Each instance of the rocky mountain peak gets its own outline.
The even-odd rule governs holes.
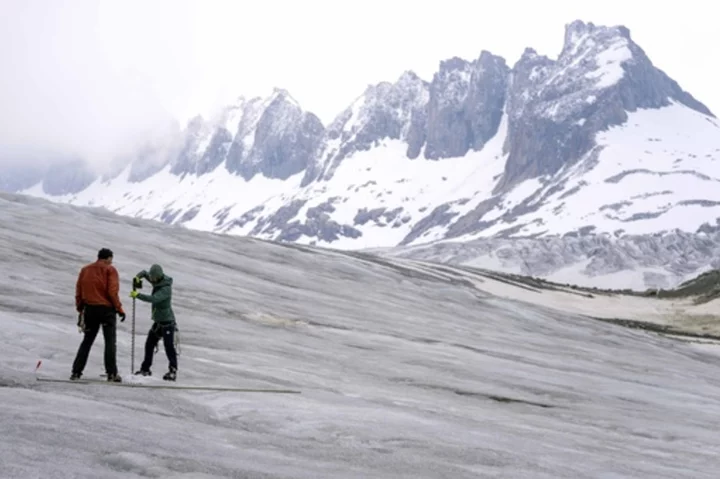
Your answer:
[[[480,56],[475,63],[484,68],[497,68],[507,72],[508,67],[506,61],[503,57],[495,55],[490,52],[486,50],[481,50]]]
[[[292,109],[293,111],[304,112],[298,101],[285,89],[278,87],[274,87],[270,96],[263,101],[267,104],[267,108],[275,107],[282,104],[284,108]]]
[[[594,41],[605,41],[613,39],[631,42],[630,31],[626,27],[621,25],[613,26],[598,26],[591,22],[585,22],[581,20],[577,20],[565,25],[564,43],[561,55],[574,48],[583,41],[589,39],[594,39]]]
[[[478,150],[497,132],[502,115],[509,69],[503,58],[483,50],[477,59],[470,61],[457,57],[441,61],[431,82],[427,82],[411,71],[404,72],[394,83],[384,82],[372,85],[330,124],[322,156],[303,181],[304,185],[315,179],[329,180],[342,160],[354,152],[368,150],[384,139],[401,140],[407,144],[406,156],[414,160],[424,151],[424,158],[435,159],[462,156],[471,149]]]
[[[416,73],[410,70],[406,70],[401,74],[396,83],[397,87],[402,88],[406,87],[411,88],[420,84],[426,84],[426,82],[419,77]]]
[[[202,116],[199,115],[194,117],[189,121],[184,133],[184,136],[180,150],[177,157],[171,163],[171,173],[178,175],[193,174],[199,173],[197,166],[199,157],[203,155],[206,146],[205,139],[212,134],[213,129],[213,125],[207,122]],[[144,155],[140,155],[139,159],[143,159]]]
[[[520,59],[519,58],[518,64],[522,64],[535,58],[539,56],[538,52],[533,48],[529,47],[526,47],[523,52]]]
[[[461,71],[465,70],[470,67],[470,62],[457,56],[447,59],[439,61],[439,66],[438,71],[435,75],[436,77],[441,76],[439,77],[445,76],[450,74],[454,71]]]
[[[408,143],[408,157],[414,157],[418,155],[424,139],[426,108],[429,98],[429,84],[412,71],[404,71],[395,83],[383,82],[368,86],[363,93],[330,124],[322,153],[303,181],[304,185],[315,179],[329,180],[343,159],[355,152],[368,150],[384,139],[402,140]]]
[[[224,108],[208,122],[198,116],[190,121],[184,135],[183,145],[171,170],[175,175],[195,174],[200,175],[211,172],[223,164],[232,173],[237,174],[248,180],[259,173],[271,178],[285,179],[304,170],[308,163],[313,159],[324,132],[323,124],[314,114],[305,112],[287,90],[275,87],[267,97],[239,97],[235,103]]]
[[[643,108],[658,108],[669,105],[672,99],[704,113],[710,112],[653,65],[640,47],[633,42],[629,30],[624,26],[607,27],[576,21],[566,26],[564,46],[557,60],[552,60],[527,49],[513,69],[513,78],[508,94],[509,129],[504,148],[508,155],[504,175],[496,187],[495,193],[507,190],[525,179],[555,174],[562,167],[569,166],[583,158],[595,145],[595,133],[627,121],[627,112]]]
[[[441,62],[438,72],[434,76],[430,88],[430,100],[428,106],[426,133],[425,158],[434,159],[463,156],[470,150],[479,150],[497,132],[502,115],[506,94],[509,70],[504,59],[487,51],[482,51],[478,59],[471,62],[456,57]]]
[[[284,89],[274,88],[272,93],[267,99],[254,99],[248,103],[241,113],[235,126],[235,133],[228,146],[226,167],[230,172],[238,174],[247,180],[260,173],[269,178],[286,179],[303,171],[312,163],[325,132],[323,124],[316,115],[304,111],[297,101]]]

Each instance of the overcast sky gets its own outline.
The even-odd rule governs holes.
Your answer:
[[[0,147],[85,153],[101,163],[124,147],[130,148],[149,131],[162,132],[172,117],[184,124],[191,115],[204,114],[239,95],[267,95],[275,85],[287,89],[302,105],[327,123],[370,84],[394,79],[410,68],[429,81],[440,60],[455,56],[473,60],[484,49],[505,57],[511,67],[528,45],[554,59],[560,52],[565,24],[577,19],[604,25],[624,24],[653,61],[716,114],[720,114],[720,96],[715,48],[720,42],[713,2],[700,0],[678,2],[546,0],[505,0],[501,1],[457,0],[261,0],[185,0],[0,0]]]

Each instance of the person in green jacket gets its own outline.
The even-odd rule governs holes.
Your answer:
[[[150,303],[153,324],[149,331],[145,344],[144,359],[139,370],[134,373],[137,375],[150,376],[154,350],[161,338],[169,363],[169,370],[162,379],[175,381],[177,373],[177,353],[175,347],[175,334],[177,327],[174,313],[172,307],[172,292],[173,278],[165,274],[161,266],[153,263],[149,271],[143,270],[136,275],[137,280],[146,278],[153,286],[152,293],[147,295],[134,290],[130,293],[130,297]]]

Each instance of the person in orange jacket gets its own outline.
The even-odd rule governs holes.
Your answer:
[[[117,314],[123,322],[126,316],[119,298],[119,275],[113,264],[113,253],[110,249],[102,248],[98,253],[96,261],[83,267],[78,276],[76,284],[75,302],[77,311],[79,315],[79,325],[84,335],[72,366],[71,380],[77,380],[81,378],[84,369],[92,346],[101,327],[104,338],[104,364],[107,374],[107,380],[113,382],[121,382],[122,380],[118,373],[116,353],[116,336]]]

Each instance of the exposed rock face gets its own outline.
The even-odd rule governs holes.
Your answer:
[[[502,117],[508,80],[509,70],[504,60],[484,50],[476,61],[470,62],[457,58],[441,62],[439,70],[434,77],[430,89],[430,98],[427,117],[427,144],[425,150],[425,157],[431,159],[445,158],[463,156],[470,150],[480,150],[497,132]]]
[[[384,208],[377,208],[370,210],[364,208],[358,211],[353,220],[355,226],[361,226],[371,222],[378,226],[385,226],[390,225],[393,227],[397,227],[408,222],[410,217],[406,216],[400,216],[403,210],[402,206],[391,210]]]
[[[133,162],[128,177],[128,181],[132,183],[141,183],[149,179],[168,165],[175,156],[177,149],[169,151],[149,151],[138,154],[137,161]]]
[[[195,168],[196,175],[202,175],[212,171],[224,162],[232,141],[233,137],[229,130],[223,127],[218,127],[212,135],[208,145],[200,158],[196,161]]]
[[[596,133],[612,125],[619,125],[627,120],[627,111],[634,111],[640,108],[657,108],[668,105],[670,98],[706,114],[711,114],[708,109],[683,90],[663,72],[655,68],[642,49],[633,42],[626,27],[607,27],[576,21],[566,26],[564,47],[557,61],[538,55],[533,49],[527,49],[513,69],[508,96],[509,133],[506,139],[505,150],[509,155],[503,178],[497,185],[495,191],[501,192],[528,178],[554,174],[561,168],[572,164],[592,149]]]
[[[302,172],[313,162],[325,131],[321,121],[314,114],[304,112],[285,90],[276,89],[274,95],[267,101],[262,104],[260,109],[253,108],[242,118],[236,138],[240,137],[240,141],[232,142],[227,167],[230,172],[239,174],[247,180],[260,173],[269,178],[274,178],[283,180]],[[248,141],[250,133],[254,130],[252,142]],[[256,108],[259,104],[255,102],[251,105]]]
[[[260,98],[253,98],[248,101],[241,99],[235,114],[229,122],[228,129],[232,129],[234,123],[234,138],[228,152],[226,168],[231,172],[251,171],[250,167],[246,166],[249,162],[250,155],[255,142],[255,134],[258,123],[264,111],[264,101]]]
[[[314,180],[330,180],[335,170],[344,159],[356,152],[369,150],[385,139],[402,140],[408,142],[407,155],[412,158],[417,157],[426,137],[426,113],[429,96],[429,84],[411,72],[405,72],[396,83],[383,82],[367,88],[364,94],[338,116],[328,128],[323,147],[317,160],[307,172],[303,184],[308,184]]]
[[[182,147],[177,157],[173,162],[172,173],[183,176],[189,174],[200,176],[212,172],[223,164],[228,171],[250,181],[258,173],[270,178],[283,180],[302,172],[313,162],[325,131],[321,121],[312,113],[304,112],[285,90],[275,89],[270,97],[264,99],[258,97],[250,99],[240,98],[236,104],[226,108],[219,116],[208,121],[196,116],[187,126]]]
[[[322,155],[306,175],[304,185],[316,179],[330,180],[335,170],[344,159],[356,152],[369,150],[385,139],[400,140],[407,144],[406,156],[411,159],[418,158],[424,150],[423,158],[436,159],[462,156],[471,150],[479,150],[496,134],[502,117],[509,71],[504,59],[483,51],[477,60],[470,62],[457,58],[441,62],[439,70],[429,84],[412,72],[406,72],[394,83],[384,82],[367,88],[363,95],[341,114],[329,127]]]
[[[307,210],[305,218],[295,219],[306,201],[296,200],[285,206],[281,207],[276,213],[259,221],[252,234],[262,233],[274,235],[278,241],[296,241],[302,237],[317,238],[322,241],[331,242],[343,237],[357,238],[362,234],[351,225],[343,225],[331,219],[329,213],[334,212],[333,200]]]
[[[204,142],[206,137],[212,134],[212,127],[200,116],[195,116],[188,124],[184,136],[181,148],[176,159],[172,162],[171,173],[181,176],[188,174],[195,174],[197,171],[198,158],[204,153]]]

